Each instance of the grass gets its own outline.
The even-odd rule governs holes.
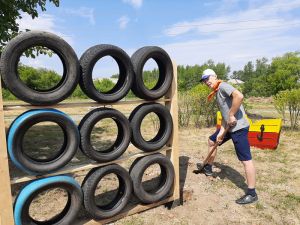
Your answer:
[[[297,209],[299,209],[300,205],[300,195],[295,195],[294,193],[290,193],[282,197],[282,198],[280,202],[280,206],[281,204],[286,210],[286,208],[294,210]]]
[[[122,220],[122,224],[125,225],[144,225],[145,223],[140,217],[136,216],[133,216],[129,218],[124,220],[123,222]]]
[[[260,211],[264,209],[263,203],[262,205],[260,202],[258,202],[255,204],[255,208]]]

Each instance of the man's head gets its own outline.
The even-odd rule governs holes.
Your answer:
[[[211,69],[207,69],[205,70],[204,70],[200,81],[204,83],[209,87],[213,89],[213,88],[217,82],[218,81],[216,73]]]

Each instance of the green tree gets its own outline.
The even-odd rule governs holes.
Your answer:
[[[228,79],[228,74],[230,71],[230,67],[225,65],[225,63],[219,63],[215,64],[213,60],[209,59],[211,60],[208,60],[205,64],[204,62],[203,68],[204,66],[204,70],[208,68],[213,69],[216,73],[217,74],[219,79],[226,80]]]
[[[291,52],[279,57],[273,58],[271,64],[269,64],[267,58],[257,59],[256,61],[255,68],[252,63],[253,62],[249,62],[244,66],[244,70],[234,71],[232,77],[243,80],[245,82],[243,86],[243,93],[247,96],[266,96],[266,97],[274,95],[283,90],[290,90],[294,88],[298,88],[300,79],[300,52]]]
[[[187,66],[178,66],[177,70],[178,74],[178,90],[181,91],[185,91],[189,90],[198,85],[200,81],[201,75],[205,69],[209,68],[214,70],[218,76],[219,79],[226,80],[230,71],[230,67],[225,65],[225,63],[219,63],[215,64],[213,60],[208,60],[208,61],[201,65]]]
[[[300,89],[291,89],[293,90],[289,90],[281,91],[277,94],[274,97],[274,102],[276,110],[281,114],[283,119],[285,119],[285,115],[286,109],[287,108],[289,112],[290,123],[291,127],[293,130],[297,128],[300,115]]]
[[[33,19],[38,17],[38,9],[41,9],[42,11],[46,11],[46,4],[47,0],[0,0],[0,53],[7,42],[17,35],[20,31],[19,30],[19,25],[16,20],[22,18],[22,13],[26,13],[30,15]],[[52,2],[55,6],[59,7],[59,0],[49,0],[49,2]]]
[[[252,91],[253,87],[253,79],[254,79],[256,75],[255,72],[255,68],[252,62],[250,61],[244,66],[243,70],[235,71],[234,71],[232,76],[230,78],[237,79],[241,80],[245,82],[243,85],[242,92],[246,95]]]
[[[300,84],[296,82],[300,79],[300,52],[289,52],[291,53],[287,53],[281,57],[277,57],[273,58],[273,60],[271,64],[269,77],[268,82],[268,84],[270,88],[270,95],[274,95],[283,90],[290,90],[299,86],[299,85]]]
[[[252,62],[248,62],[245,66],[244,68],[244,72],[242,77],[240,79],[245,82],[249,81],[249,80],[255,76],[254,73],[255,75],[254,70],[254,64],[253,66]]]
[[[233,79],[238,79],[244,81],[242,78],[244,74],[244,71],[240,70],[238,71],[233,71],[233,73],[231,77]]]
[[[256,62],[255,66],[253,66],[252,62],[249,62],[245,65],[242,79],[245,83],[244,85],[243,92],[245,95],[256,96],[270,96],[268,82],[269,67],[268,61],[265,57],[261,59],[257,59]]]

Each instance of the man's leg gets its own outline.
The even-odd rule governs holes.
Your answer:
[[[244,166],[248,188],[251,189],[255,188],[256,179],[255,176],[256,173],[253,161],[251,160],[247,160],[249,161],[242,161],[242,163]]]
[[[255,177],[256,172],[255,171],[254,162],[253,164],[248,137],[248,129],[242,129],[232,134],[232,138],[238,158],[242,163],[245,171],[248,188],[246,194],[237,200],[236,199],[236,203],[241,204],[247,204],[252,203],[258,200],[258,198],[255,189],[256,178]]]

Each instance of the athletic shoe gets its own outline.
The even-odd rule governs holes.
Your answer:
[[[203,171],[206,176],[212,176],[213,174],[212,170],[212,166],[213,165],[207,164],[203,167]]]
[[[249,204],[254,202],[258,200],[258,196],[257,195],[253,196],[249,194],[247,194],[238,199],[236,201],[237,204]]]

